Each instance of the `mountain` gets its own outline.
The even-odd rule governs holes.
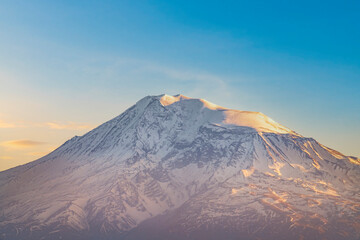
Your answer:
[[[0,173],[0,239],[151,239],[163,240],[178,239],[360,239],[360,162],[358,158],[346,156],[319,143],[314,139],[305,137],[277,123],[262,113],[227,109],[201,99],[194,99],[179,95],[173,96],[162,95],[145,97],[120,115],[80,137],[76,136],[49,154],[35,161]]]

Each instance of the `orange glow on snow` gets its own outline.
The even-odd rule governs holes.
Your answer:
[[[255,169],[254,168],[254,167],[249,168],[251,169],[243,169],[241,170],[246,178],[252,175],[253,174]]]

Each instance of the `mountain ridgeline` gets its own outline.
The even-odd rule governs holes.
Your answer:
[[[179,95],[173,96],[161,95],[145,97],[120,115],[80,137],[74,137],[49,154],[35,161],[0,173],[0,239],[20,240],[57,239],[185,240],[250,239],[330,239],[360,239],[360,159],[349,157],[326,147],[313,139],[305,137],[277,123],[262,113],[227,109],[201,99],[194,99]]]

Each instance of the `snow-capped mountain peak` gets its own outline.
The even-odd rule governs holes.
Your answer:
[[[182,95],[146,96],[120,115],[80,137],[74,137],[48,155],[33,162],[0,173],[0,239],[195,239],[219,239],[225,236],[229,239],[239,239],[239,235],[246,239],[356,239],[360,237],[359,226],[360,198],[359,194],[360,170],[359,159],[346,156],[322,145],[313,139],[304,137],[277,123],[262,113],[233,110],[218,106],[205,100],[186,97]]]
[[[203,117],[205,121],[210,121],[214,124],[218,124],[225,127],[228,125],[243,127],[248,127],[253,129],[259,132],[269,132],[285,134],[293,134],[297,135],[295,132],[281,125],[273,120],[267,116],[259,112],[243,111],[229,109],[212,103],[206,100],[202,99],[191,98],[180,94],[173,96],[164,94],[157,96],[149,97],[147,98],[159,100],[162,106],[166,107],[170,107],[174,104],[181,106],[186,106],[186,108],[191,109],[200,113],[204,113]]]

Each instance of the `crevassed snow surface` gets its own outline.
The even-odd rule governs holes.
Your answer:
[[[179,95],[173,96],[147,96],[117,117],[101,125],[83,136],[72,138],[50,154],[36,161],[0,173],[0,239],[118,239],[217,239],[225,234],[230,240],[242,236],[246,239],[302,238],[309,239],[359,239],[360,213],[359,195],[360,163],[358,158],[345,156],[322,145],[313,139],[304,137],[281,125],[261,113],[233,110],[221,107],[202,99],[195,99]]]

